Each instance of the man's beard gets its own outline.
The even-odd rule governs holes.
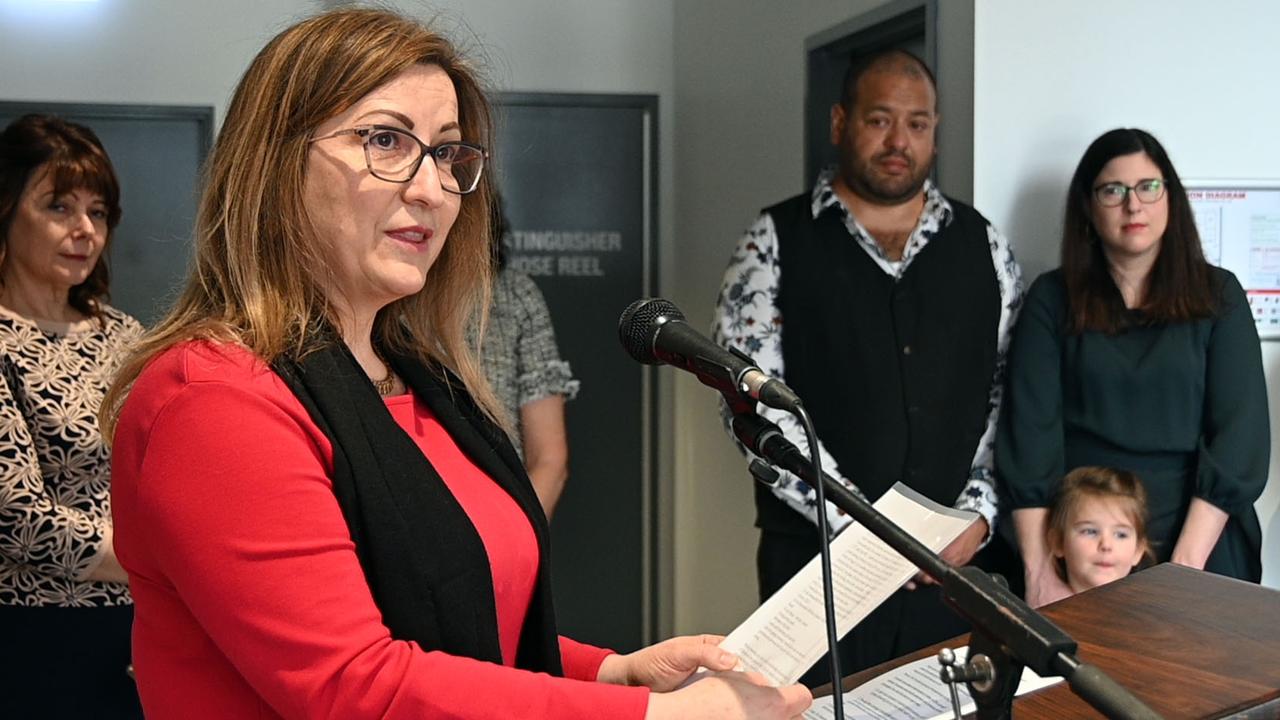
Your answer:
[[[897,205],[912,199],[919,193],[931,171],[932,158],[922,166],[909,156],[898,151],[888,151],[877,154],[868,162],[862,162],[850,148],[842,147],[839,168],[841,179],[855,194],[867,201],[881,205]],[[885,176],[877,170],[877,162],[895,156],[908,163],[908,174],[895,177]]]

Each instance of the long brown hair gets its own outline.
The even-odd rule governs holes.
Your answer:
[[[100,140],[90,128],[51,115],[27,114],[13,121],[0,135],[0,259],[0,283],[7,264],[9,231],[23,193],[39,171],[51,177],[55,197],[79,189],[99,194],[106,205],[108,230],[102,254],[86,279],[69,290],[68,304],[79,313],[101,320],[103,304],[109,298],[109,270],[106,253],[112,235],[122,216],[119,184],[112,164]]]
[[[1219,288],[1215,286],[1213,273],[1203,255],[1200,239],[1186,191],[1164,148],[1153,135],[1140,129],[1122,128],[1112,130],[1098,137],[1086,150],[1075,171],[1067,195],[1061,252],[1061,265],[1067,292],[1069,311],[1068,330],[1074,334],[1093,330],[1115,335],[1132,324],[1121,295],[1111,275],[1099,236],[1090,219],[1094,184],[1105,165],[1116,157],[1144,152],[1162,172],[1168,200],[1168,222],[1156,260],[1151,270],[1145,301],[1141,309],[1146,323],[1157,324],[1211,317],[1217,309]]]
[[[439,66],[451,78],[457,94],[463,138],[490,147],[492,114],[475,72],[447,39],[412,20],[383,9],[342,9],[321,14],[296,24],[273,38],[252,62],[237,87],[207,165],[195,232],[195,259],[185,289],[166,317],[143,339],[103,401],[103,437],[111,437],[125,393],[148,362],[170,346],[196,337],[241,344],[269,363],[283,356],[297,359],[315,348],[319,329],[338,326],[334,307],[323,291],[329,276],[325,256],[315,252],[316,233],[302,201],[309,139],[317,127],[415,64]],[[467,196],[423,290],[384,307],[375,319],[374,333],[389,349],[440,362],[456,372],[481,407],[495,419],[502,416],[465,332],[474,315],[483,322],[491,277],[489,226],[490,185],[486,175],[475,192]]]

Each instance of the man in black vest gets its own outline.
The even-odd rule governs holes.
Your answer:
[[[1010,329],[1021,301],[1020,271],[1005,240],[975,209],[942,195],[928,178],[935,158],[936,87],[930,70],[915,56],[895,49],[859,59],[847,70],[841,102],[831,109],[831,140],[839,149],[839,167],[822,172],[813,190],[766,209],[737,245],[719,295],[713,335],[718,343],[748,352],[765,372],[784,379],[802,397],[818,431],[824,469],[874,501],[899,480],[939,503],[977,512],[981,518],[941,553],[951,564],[993,565],[980,553],[994,530],[997,500],[992,472],[992,445],[1001,396],[1001,377]],[[842,671],[848,673],[891,659],[968,629],[944,604],[935,586],[899,590],[841,642]],[[819,552],[814,491],[786,472],[774,490],[756,484],[757,526],[762,530],[757,561],[762,602]],[[805,453],[810,451],[799,423],[782,412],[763,409]],[[835,532],[850,521],[830,505],[827,513]],[[812,684],[826,682],[823,662],[803,679]]]

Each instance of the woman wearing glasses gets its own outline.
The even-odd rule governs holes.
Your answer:
[[[1028,293],[1012,342],[1006,400],[997,447],[998,471],[1008,495],[1024,565],[1028,603],[1038,606],[1071,594],[1053,570],[1045,541],[1046,508],[1056,483],[1071,469],[1090,464],[1137,471],[1148,491],[1150,539],[1158,558],[1254,582],[1260,581],[1260,526],[1252,505],[1263,489],[1268,473],[1270,433],[1259,342],[1246,296],[1234,275],[1205,261],[1187,195],[1162,145],[1146,131],[1120,128],[1103,134],[1088,147],[1070,183],[1065,213],[1061,267],[1038,278]]]
[[[257,55],[235,92],[211,157],[197,222],[194,272],[174,309],[143,341],[104,405],[104,433],[114,433],[113,492],[117,549],[135,595],[134,662],[147,718],[788,717],[807,706],[807,690],[766,688],[739,674],[721,672],[677,690],[700,664],[722,671],[735,663],[709,637],[679,638],[624,656],[574,642],[556,634],[545,519],[515,451],[494,420],[497,405],[465,340],[469,323],[484,301],[490,276],[489,189],[483,170],[490,112],[472,73],[445,39],[400,16],[354,8],[320,15],[285,30]]]

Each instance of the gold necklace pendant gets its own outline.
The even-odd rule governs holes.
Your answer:
[[[370,379],[379,395],[385,397],[393,394],[396,388],[395,377],[394,371],[390,363],[386,361],[375,346],[374,351],[375,357],[383,364],[386,370],[386,374],[384,378],[380,380],[376,380]]]
[[[376,390],[380,396],[388,396],[394,393],[395,387],[395,377],[388,367],[388,372],[386,377],[380,380],[371,380]]]

